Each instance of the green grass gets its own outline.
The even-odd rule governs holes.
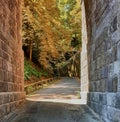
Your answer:
[[[31,62],[25,59],[24,64],[24,80],[28,80],[33,76],[38,77],[36,78],[41,78],[42,76],[47,77],[48,75],[48,73],[47,72],[43,70],[39,70],[34,66],[30,63]]]

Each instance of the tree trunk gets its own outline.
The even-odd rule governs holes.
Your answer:
[[[30,41],[29,48],[29,59],[31,62],[32,58],[32,41]]]

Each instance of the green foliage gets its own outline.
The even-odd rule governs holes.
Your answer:
[[[31,58],[34,58],[43,68],[44,69],[51,71],[52,69],[50,62],[53,60],[59,60],[59,56],[60,56],[59,50],[62,50],[62,45],[59,44],[61,36],[64,36],[69,34],[65,34],[66,32],[66,31],[61,25],[59,10],[56,4],[56,0],[51,0],[49,3],[48,0],[24,0],[23,5],[23,46],[28,46],[29,52],[30,55],[32,51],[33,57]],[[61,35],[61,33],[64,33],[64,34]],[[61,32],[61,31],[65,31],[65,32]],[[30,48],[31,47],[33,48]]]
[[[28,92],[27,94],[33,92],[35,91],[35,87],[31,86],[30,85],[27,89],[27,93]]]
[[[76,37],[78,36],[73,37],[73,39],[71,41],[71,46],[74,48],[80,49],[78,48],[81,47],[81,40]]]
[[[62,63],[61,66],[62,68],[67,66],[68,64],[68,62],[64,62],[66,63]]]
[[[71,38],[75,37],[77,39],[72,46],[72,48],[75,48],[73,49],[78,50],[81,46],[81,27],[82,29],[81,24],[81,13],[80,0],[59,0],[58,4],[59,10],[60,8],[61,18],[65,26],[63,26],[69,30],[71,30],[72,34],[71,36],[73,37]]]
[[[45,71],[41,70],[40,71],[31,65],[30,62],[25,59],[24,66],[24,78],[25,80],[29,79],[33,76],[38,77],[36,78],[41,78],[43,76],[47,77],[48,75],[49,74]]]
[[[70,13],[74,7],[75,3],[76,5],[76,0],[59,0],[58,4],[59,10],[60,8],[61,17],[66,26],[68,27],[69,25],[68,19],[70,15]]]

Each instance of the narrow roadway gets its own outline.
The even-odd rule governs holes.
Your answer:
[[[25,106],[19,110],[18,111],[14,116],[9,119],[9,122],[101,122],[90,110],[87,106],[87,105],[80,104],[79,93],[80,89],[79,84],[77,80],[73,78],[64,78],[62,79],[56,83],[44,89],[38,91],[33,94],[28,96],[27,99]],[[15,119],[12,119],[13,118]]]

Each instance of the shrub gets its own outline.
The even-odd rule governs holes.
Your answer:
[[[27,80],[31,78],[31,76],[36,76],[34,77],[40,78],[42,76],[47,76],[48,75],[45,71],[41,71],[37,69],[33,66],[32,66],[30,62],[25,59],[24,64],[24,79]]]

